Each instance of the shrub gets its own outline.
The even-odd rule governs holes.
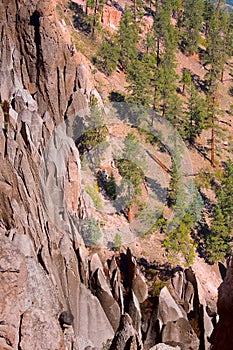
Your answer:
[[[103,207],[102,203],[101,198],[96,187],[97,186],[86,185],[86,187],[85,188],[88,194],[91,198],[93,202],[97,209],[103,209]]]
[[[91,219],[89,220],[84,221],[81,226],[81,232],[84,242],[87,246],[97,245],[102,235],[102,233],[99,227],[98,222],[94,219],[96,218],[91,217]]]
[[[117,197],[117,187],[114,175],[113,174],[112,172],[111,174],[105,185],[105,188],[107,196],[112,200],[115,200]]]
[[[117,250],[119,250],[122,245],[122,239],[120,234],[118,233],[117,232],[114,238],[114,248]]]
[[[118,169],[121,176],[130,181],[130,184],[131,182],[133,186],[135,191],[135,194],[141,194],[141,191],[140,186],[144,178],[144,174],[141,168],[137,166],[137,164],[127,159],[118,159],[117,162]]]
[[[152,292],[153,296],[159,296],[160,293],[162,289],[166,286],[166,282],[158,280],[159,281],[155,281],[154,283]]]

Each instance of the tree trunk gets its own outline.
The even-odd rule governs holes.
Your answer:
[[[160,61],[160,40],[161,39],[157,38],[157,43],[156,58],[156,62],[158,68]]]
[[[215,135],[214,124],[214,120],[213,123],[211,131],[211,163],[212,167],[215,167]]]
[[[223,83],[224,70],[224,66],[221,71],[221,76],[220,81]]]
[[[97,24],[97,19],[96,15],[97,17],[98,4],[98,0],[96,0],[95,3],[94,14],[93,23],[91,35],[93,38],[95,33],[95,28]]]
[[[137,0],[134,0],[134,20],[136,23],[136,10],[137,4]]]

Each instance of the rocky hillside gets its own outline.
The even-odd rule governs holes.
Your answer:
[[[211,341],[216,349],[231,349],[232,267],[227,272],[226,279],[220,288],[218,305],[220,320],[214,330],[218,318],[216,306],[217,287],[220,283],[219,271],[209,270],[209,276],[199,275],[194,271],[201,270],[200,266],[187,269],[135,258],[129,248],[116,253],[105,249],[87,250],[80,234],[80,223],[89,216],[89,202],[82,190],[81,166],[79,153],[72,138],[74,118],[78,115],[80,121],[85,116],[93,94],[100,100],[94,85],[89,62],[82,54],[73,51],[69,32],[56,17],[56,1],[36,0],[2,0],[0,4],[0,31],[1,35],[0,66],[0,165],[0,350],[32,350],[74,349],[78,350],[127,349],[209,349]]]

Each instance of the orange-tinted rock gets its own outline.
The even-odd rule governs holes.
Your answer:
[[[14,349],[18,348],[20,321],[20,315],[24,312],[25,293],[27,277],[27,270],[24,257],[10,241],[5,237],[0,236],[0,313],[1,317],[0,328],[0,341],[1,339],[0,348],[3,349]]]
[[[36,309],[28,309],[24,314],[22,318],[21,327],[21,338],[19,346],[21,350],[42,350],[65,350],[64,337],[60,326],[57,320],[48,313],[44,311]]]
[[[106,28],[110,30],[115,31],[118,29],[122,14],[122,13],[115,8],[111,6],[104,6],[103,13],[101,19],[102,25]]]

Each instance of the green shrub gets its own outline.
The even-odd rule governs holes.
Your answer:
[[[93,202],[97,209],[102,210],[103,208],[102,201],[97,189],[96,186],[86,185],[86,187],[85,188],[88,194],[91,198]]]
[[[166,286],[166,282],[158,280],[159,281],[155,281],[153,286],[152,295],[155,296],[159,296],[160,293],[162,289]]]
[[[114,238],[114,248],[117,250],[119,250],[122,245],[122,239],[120,234],[118,233],[117,232]]]
[[[135,194],[141,194],[141,191],[140,186],[144,178],[144,174],[141,168],[135,163],[127,159],[118,159],[117,162],[118,169],[121,176],[132,183],[133,186],[135,191]]]
[[[105,188],[107,196],[112,200],[115,200],[117,197],[117,187],[115,179],[113,173],[111,173],[111,174],[105,185]]]
[[[97,245],[102,235],[102,233],[99,227],[98,222],[94,219],[96,218],[91,217],[91,219],[89,220],[84,221],[81,226],[81,232],[84,242],[87,246]]]

